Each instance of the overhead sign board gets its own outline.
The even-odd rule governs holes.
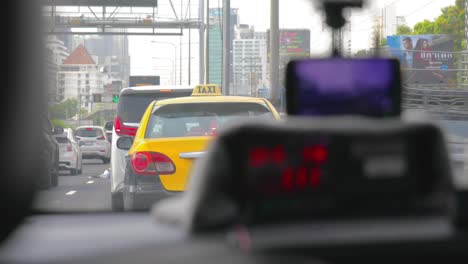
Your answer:
[[[147,86],[160,85],[160,76],[130,76],[129,79],[129,86],[132,87]]]
[[[122,6],[143,7],[157,7],[158,0],[41,0],[41,4],[45,5],[54,6]]]

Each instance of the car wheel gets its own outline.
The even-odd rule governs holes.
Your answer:
[[[111,193],[111,199],[112,211],[116,212],[120,212],[124,210],[123,199],[123,193],[121,192],[117,192],[115,193]]]
[[[124,188],[123,195],[123,203],[124,211],[132,211],[136,210],[135,195],[135,193],[129,192],[127,188]]]
[[[104,164],[108,164],[110,162],[110,158],[103,158],[102,160]]]
[[[51,178],[51,186],[55,187],[58,186],[58,171],[56,170],[55,169],[53,173],[52,171]]]
[[[83,167],[82,162],[83,162],[81,158],[80,162],[80,166],[78,170],[77,168],[77,172],[78,174],[82,174],[82,165]]]
[[[42,189],[46,189],[51,187],[52,183],[51,181],[52,175],[51,173],[53,172],[51,168],[52,165],[50,163],[50,157],[45,163],[43,168],[43,172],[39,175],[37,183],[39,188]]]

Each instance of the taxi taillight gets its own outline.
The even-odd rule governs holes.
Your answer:
[[[131,163],[133,171],[137,174],[146,175],[164,175],[171,174],[175,173],[175,166],[172,160],[164,154],[156,152],[137,152],[131,155]]]

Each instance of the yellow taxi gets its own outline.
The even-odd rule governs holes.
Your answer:
[[[192,96],[155,101],[149,105],[142,118],[139,127],[128,152],[123,192],[124,210],[148,209],[154,202],[173,193],[181,192],[185,190],[189,174],[194,160],[202,156],[207,145],[226,125],[237,120],[248,118],[253,118],[279,120],[280,116],[270,102],[263,98],[232,96],[223,96],[218,85],[199,85],[194,88]]]

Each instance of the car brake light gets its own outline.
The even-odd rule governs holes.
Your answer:
[[[87,131],[92,131],[92,128],[91,127],[87,127],[86,130]]]
[[[136,174],[151,175],[156,175],[173,174],[175,171],[175,166],[171,159],[165,155],[160,153],[152,152],[135,152],[131,157],[131,163],[133,170]]]
[[[124,135],[135,136],[138,128],[136,127],[125,126],[122,121],[120,117],[117,116],[114,121],[114,126],[116,134],[120,136]]]
[[[96,139],[98,140],[105,140],[105,137],[103,136],[101,136]]]
[[[72,151],[72,145],[71,144],[67,144],[67,151],[70,152]]]
[[[157,173],[160,174],[173,174],[175,171],[175,166],[171,159],[165,155],[161,153],[153,152],[152,155],[153,161],[155,165]]]

